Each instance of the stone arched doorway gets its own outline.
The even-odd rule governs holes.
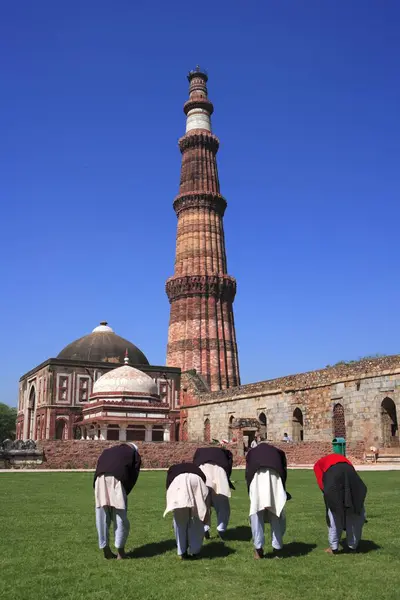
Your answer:
[[[204,442],[211,442],[211,428],[210,421],[207,417],[204,422]]]
[[[63,440],[67,439],[67,422],[63,419],[58,419],[56,422],[56,440]]]
[[[29,396],[28,407],[28,424],[27,439],[35,439],[35,421],[36,399],[36,391],[34,386],[32,386]]]
[[[304,440],[303,414],[300,408],[296,407],[293,413],[292,430],[292,438],[294,442],[300,442]]]
[[[397,415],[396,405],[392,399],[387,397],[381,402],[381,415],[382,437],[383,446],[389,447],[399,445],[399,437]]]
[[[267,418],[265,413],[263,412],[262,411],[259,415],[258,419],[260,424],[259,431],[260,434],[263,439],[267,439]]]
[[[336,403],[333,409],[333,435],[335,438],[340,437],[346,438],[346,430],[344,409],[341,403]]]

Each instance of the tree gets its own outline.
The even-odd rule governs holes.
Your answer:
[[[5,404],[0,403],[0,443],[6,439],[15,439],[15,434],[17,413],[17,409],[15,407],[11,407]]]

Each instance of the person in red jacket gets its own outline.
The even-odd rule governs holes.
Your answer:
[[[340,454],[330,454],[318,460],[314,466],[314,471],[318,485],[323,493],[326,509],[326,518],[328,529],[329,548],[325,551],[334,555],[338,550],[342,532],[346,531],[347,548],[355,552],[361,538],[365,517],[364,503],[367,491],[366,487],[349,460]]]

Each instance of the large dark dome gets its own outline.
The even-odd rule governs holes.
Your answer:
[[[87,362],[100,362],[123,363],[126,352],[127,350],[129,359],[131,365],[148,365],[149,361],[139,348],[127,340],[115,334],[113,330],[108,326],[107,322],[103,322],[90,333],[80,338],[69,344],[58,354],[57,358],[61,359],[76,360]]]

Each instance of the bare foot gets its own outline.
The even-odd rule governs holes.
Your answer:
[[[264,558],[264,553],[263,548],[258,548],[260,549],[255,549],[254,554],[254,559],[256,559],[256,560]]]
[[[325,553],[333,555],[337,553],[337,550],[332,550],[330,547],[324,550]]]
[[[122,560],[127,558],[127,556],[124,548],[120,548],[122,549],[118,549],[117,560]]]

